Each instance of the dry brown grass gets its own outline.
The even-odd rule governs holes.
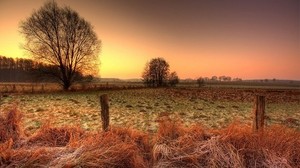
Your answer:
[[[154,167],[300,167],[300,132],[278,125],[267,127],[264,132],[252,133],[252,129],[250,125],[245,125],[235,122],[226,128],[218,130],[209,130],[199,126],[193,126],[188,128],[184,127],[179,123],[174,122],[167,118],[164,120],[160,121],[160,127],[154,143],[152,152],[154,161]]]
[[[144,133],[131,129],[117,128],[111,128],[111,130],[107,132],[99,132],[94,134],[86,132],[77,127],[52,128],[49,124],[44,125],[43,127],[34,134],[28,137],[21,133],[19,113],[17,110],[10,111],[6,117],[1,117],[1,125],[0,130],[1,134],[0,151],[0,167],[83,167],[134,167],[138,168],[143,167],[149,167],[150,159],[150,147],[148,135]]]
[[[209,131],[203,127],[197,125],[187,128],[188,127],[183,127],[180,123],[171,121],[166,118],[166,120],[160,121],[160,126],[152,152],[153,154],[154,163],[153,167],[243,167],[241,158],[237,154],[236,149],[231,145],[227,143],[221,143],[219,136],[215,136]]]
[[[107,132],[102,132],[97,134],[93,134],[82,139],[70,145],[72,148],[76,149],[75,152],[78,155],[73,155],[71,160],[73,159],[72,165],[75,165],[83,167],[149,167],[149,150],[147,137],[145,134],[131,130],[128,130],[120,128],[114,128]],[[59,160],[64,158],[59,158],[56,163],[64,163]]]
[[[233,145],[236,149],[239,149],[239,155],[244,158],[245,162],[244,162],[247,167],[253,167],[259,165],[267,167],[272,167],[271,165],[277,164],[277,167],[300,167],[300,134],[298,131],[284,127],[279,125],[275,125],[270,127],[265,128],[264,132],[252,133],[250,125],[244,125],[235,123],[224,129],[219,131],[223,142],[229,143]]]
[[[21,115],[19,111],[15,108],[11,110],[3,116],[0,116],[0,143],[6,142],[7,140],[11,139],[14,141],[20,140],[19,139],[22,133],[21,122]]]
[[[194,125],[190,127],[184,127],[182,123],[178,120],[172,120],[167,116],[161,117],[158,121],[160,126],[158,132],[152,135],[131,129],[111,127],[110,131],[94,133],[86,132],[78,127],[72,127],[54,128],[47,124],[45,125],[33,135],[27,136],[22,133],[21,118],[20,112],[14,109],[10,111],[5,115],[0,118],[1,123],[0,128],[1,137],[0,142],[0,167],[104,167],[102,168],[114,167],[202,167],[300,167],[300,134],[298,131],[286,128],[282,126],[275,126],[267,127],[264,132],[252,133],[252,129],[250,125],[244,125],[236,122],[223,129],[215,130],[211,130],[199,125]]]
[[[28,145],[42,146],[53,147],[57,147],[66,146],[73,137],[73,139],[76,137],[78,139],[83,136],[84,132],[81,128],[77,127],[66,127],[58,128],[52,127],[48,124],[47,124],[45,125],[44,125],[34,134],[28,138]]]

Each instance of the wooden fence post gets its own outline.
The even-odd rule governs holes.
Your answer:
[[[32,83],[31,88],[31,93],[34,93],[34,85]]]
[[[16,86],[17,85],[13,84],[12,89],[13,92],[16,92]]]
[[[44,88],[44,84],[42,84],[41,89],[43,93],[45,92]]]
[[[102,128],[104,131],[108,131],[109,127],[108,129],[109,125],[109,103],[108,96],[109,95],[105,94],[100,96],[101,112]]]
[[[253,111],[254,116],[253,121],[253,132],[263,131],[264,126],[265,112],[265,96],[261,96],[257,95],[255,98],[255,103]]]

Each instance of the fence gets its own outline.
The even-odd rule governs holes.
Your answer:
[[[252,124],[253,132],[263,132],[264,127],[265,113],[265,96],[257,95],[255,97],[253,112],[253,122]],[[109,119],[110,121],[109,112],[109,99],[107,94],[105,94],[100,96],[100,101],[101,109],[100,114],[102,122],[102,127],[103,131],[108,131],[109,129]]]
[[[46,92],[61,91],[62,87],[58,84],[54,83],[0,83],[0,93],[41,93]],[[102,83],[83,83],[75,84],[69,89],[72,91],[88,90],[92,90],[107,89],[105,90],[112,89],[131,89],[142,88],[145,86],[141,83],[132,83],[128,82],[120,83],[111,83],[106,82]]]

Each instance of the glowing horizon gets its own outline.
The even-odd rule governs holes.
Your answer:
[[[237,0],[228,0],[216,3],[205,1],[165,1],[141,2],[116,0],[112,1],[91,1],[87,2],[82,0],[73,1],[63,0],[58,0],[59,5],[67,5],[76,11],[94,26],[94,30],[102,42],[100,74],[102,78],[119,78],[123,79],[140,78],[146,62],[155,57],[163,57],[169,62],[171,71],[176,71],[180,78],[190,78],[218,76],[223,75],[245,79],[285,79],[300,80],[299,64],[300,60],[299,39],[299,1],[295,0],[285,1],[262,1],[241,2]],[[20,45],[23,41],[18,29],[19,22],[30,16],[33,10],[39,9],[45,1],[31,0],[25,2],[20,0],[1,0],[0,5],[0,20],[3,24],[0,28],[0,55],[11,57],[27,57]]]

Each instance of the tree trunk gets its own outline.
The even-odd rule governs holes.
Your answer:
[[[265,97],[263,96],[256,96],[255,101],[255,103],[253,111],[254,116],[253,121],[253,132],[263,131],[264,126],[265,112]]]
[[[63,87],[64,91],[68,91],[70,87],[71,86],[70,81],[66,80],[64,81],[63,82]]]
[[[103,131],[108,131],[109,127],[109,109],[108,96],[109,95],[105,94],[100,96],[101,110],[101,115],[102,125]]]

